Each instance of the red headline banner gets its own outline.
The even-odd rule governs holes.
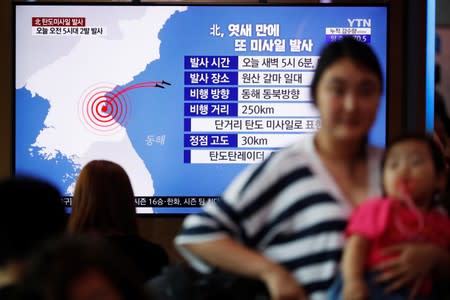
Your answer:
[[[43,27],[41,26],[58,27],[56,26],[66,27],[70,26],[77,27],[82,27],[86,26],[86,18],[84,17],[32,17],[32,26],[36,26]]]

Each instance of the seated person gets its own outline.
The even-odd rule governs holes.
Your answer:
[[[138,271],[129,259],[110,247],[109,242],[99,236],[89,235],[73,235],[49,242],[33,255],[28,266],[24,272],[23,278],[18,284],[17,300],[55,300],[59,299],[70,300],[125,300],[129,299],[138,300],[144,300],[149,299],[139,281],[139,275]]]
[[[169,264],[167,252],[160,246],[139,237],[133,190],[128,176],[123,168],[114,162],[102,160],[94,160],[85,165],[81,171],[76,183],[72,205],[72,212],[69,218],[68,229],[69,233],[95,233],[104,236],[119,249],[133,260],[141,272],[145,281],[161,273],[163,267]]]
[[[40,245],[48,239],[60,235],[64,232],[66,224],[66,217],[60,195],[57,189],[48,183],[40,180],[28,177],[12,177],[0,181],[0,237],[1,241],[0,252],[0,299],[8,299],[15,288],[17,282],[20,278],[24,267],[30,254],[36,250]]]

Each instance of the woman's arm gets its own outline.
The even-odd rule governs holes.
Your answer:
[[[434,254],[432,254],[435,259],[435,267],[433,268],[435,272],[435,273],[437,277],[438,275],[439,279],[450,279],[450,252],[438,247],[433,247],[432,252],[434,252]]]
[[[282,300],[287,299],[304,300],[308,299],[303,289],[289,271],[282,266],[270,260],[261,254],[246,247],[229,237],[225,237],[218,240],[200,243],[184,244],[183,247],[210,264],[225,270],[248,277],[260,279],[265,283],[269,291],[272,300]]]
[[[383,252],[387,254],[394,253],[399,254],[397,257],[379,265],[376,269],[382,271],[381,275],[377,279],[378,282],[390,282],[387,288],[387,292],[396,290],[408,284],[412,284],[413,288],[412,297],[416,294],[424,278],[434,275],[440,280],[444,280],[450,278],[450,252],[430,244],[423,244],[411,243],[409,244],[403,244],[386,248]]]
[[[370,243],[368,239],[362,236],[353,233],[346,242],[341,266],[342,270],[344,284],[343,295],[343,300],[352,299],[369,299],[369,291],[366,283],[364,279],[364,268],[369,249]]]

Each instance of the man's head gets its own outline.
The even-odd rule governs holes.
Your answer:
[[[11,262],[20,262],[27,258],[30,253],[48,239],[64,232],[66,224],[66,217],[59,191],[53,186],[46,182],[36,179],[28,177],[12,177],[0,181],[0,238],[2,245],[0,248],[0,267]]]

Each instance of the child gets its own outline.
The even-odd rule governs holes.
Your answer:
[[[431,299],[431,280],[427,278],[421,286],[405,288],[391,292],[387,292],[384,287],[374,281],[375,275],[370,269],[394,257],[383,252],[387,247],[402,243],[416,242],[421,243],[431,243],[446,250],[450,250],[450,219],[435,207],[434,199],[437,191],[444,186],[445,178],[445,166],[442,153],[431,136],[417,134],[402,137],[396,140],[387,148],[382,163],[383,186],[386,197],[367,200],[355,209],[349,221],[346,231],[347,240],[342,261],[343,287],[341,282],[337,282],[329,292],[330,299],[342,299],[346,300],[365,299],[408,299],[414,288],[419,290],[417,299]]]

